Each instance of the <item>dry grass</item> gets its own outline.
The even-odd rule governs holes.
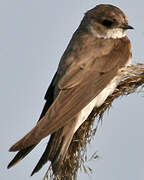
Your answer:
[[[85,167],[85,162],[88,161],[86,150],[87,146],[91,141],[92,138],[95,134],[98,128],[93,126],[95,118],[97,118],[99,122],[103,117],[104,112],[110,108],[112,104],[113,101],[117,98],[121,96],[128,95],[132,93],[136,92],[137,88],[141,87],[141,89],[144,85],[144,64],[135,64],[137,65],[132,65],[128,68],[128,72],[124,77],[112,95],[108,97],[104,104],[100,107],[96,109],[93,110],[93,111],[88,118],[81,126],[77,131],[74,136],[70,146],[65,160],[61,168],[58,172],[57,176],[52,175],[52,171],[48,170],[44,178],[44,179],[63,180],[76,180],[77,178],[77,174],[79,169],[83,169],[85,173],[93,171],[92,170],[92,169],[86,166]],[[93,159],[97,159],[97,155],[96,153],[90,158]]]

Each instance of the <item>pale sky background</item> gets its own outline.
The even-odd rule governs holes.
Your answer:
[[[48,167],[49,164],[46,164],[41,171],[32,177],[29,176],[44,150],[47,140],[42,141],[30,155],[10,170],[7,170],[6,167],[10,160],[14,157],[14,153],[8,153],[9,147],[25,134],[34,126],[38,119],[44,104],[43,98],[51,80],[57,68],[58,63],[72,35],[78,26],[85,12],[100,3],[107,3],[115,5],[122,9],[129,19],[129,24],[135,27],[135,30],[127,33],[132,43],[133,51],[133,62],[140,62],[144,63],[144,22],[144,2],[133,0],[114,0],[108,1],[96,0],[98,1],[90,0],[32,0],[0,0],[0,82],[1,86],[0,101],[0,117],[1,121],[0,132],[0,180],[14,180],[18,179],[25,180],[41,180]],[[144,99],[142,94],[135,94],[116,100],[109,112],[105,114],[102,126],[100,126],[95,138],[89,146],[88,151],[89,155],[97,151],[101,158],[89,165],[95,170],[92,175],[88,176],[83,173],[79,173],[78,180],[123,180],[144,180],[144,109]]]

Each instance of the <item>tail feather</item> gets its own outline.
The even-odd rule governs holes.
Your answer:
[[[7,167],[8,169],[15,165],[20,161],[28,154],[32,151],[37,144],[36,144],[34,145],[33,145],[22,150],[18,152],[12,160],[8,165]]]
[[[49,142],[42,156],[36,166],[32,172],[31,176],[35,173],[39,171],[45,163],[49,160],[51,161],[51,165],[54,173],[56,174],[56,173],[62,164],[67,152],[67,151],[72,139],[75,132],[74,128],[72,128],[71,123],[70,124],[59,130],[51,135]]]
[[[48,160],[51,160],[51,155],[49,155],[53,152],[51,152],[52,150],[52,146],[56,151],[56,147],[54,145],[56,144],[54,142],[58,139],[59,135],[59,132],[56,132],[52,134],[45,150],[42,156],[38,162],[36,166],[33,171],[32,170],[31,176],[37,172],[42,168],[44,164],[46,164]]]
[[[8,165],[7,168],[10,168],[15,165],[29,154],[35,147],[35,146],[39,143],[32,145],[19,151]],[[47,100],[44,106],[43,110],[38,121],[42,120],[41,119],[45,114],[50,106],[52,102],[52,100],[50,98],[49,96],[48,102]]]

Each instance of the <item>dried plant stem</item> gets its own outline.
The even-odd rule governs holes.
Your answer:
[[[117,98],[121,96],[128,95],[133,93],[136,92],[137,88],[142,87],[144,86],[144,64],[140,64],[132,65],[128,67],[127,72],[112,95],[108,97],[104,104],[100,107],[93,110],[93,111],[88,118],[81,126],[77,131],[74,136],[68,151],[67,155],[63,164],[59,171],[57,176],[54,175],[49,177],[54,180],[76,180],[77,178],[77,174],[79,169],[84,169],[85,172],[92,171],[89,167],[85,167],[85,161],[87,161],[87,155],[86,151],[87,145],[95,134],[97,129],[97,127],[93,127],[93,124],[96,116],[98,120],[102,120],[104,112],[111,107],[112,102]],[[98,157],[95,153],[92,158],[96,159]],[[49,176],[47,175],[50,174],[50,171],[47,171],[45,178]]]

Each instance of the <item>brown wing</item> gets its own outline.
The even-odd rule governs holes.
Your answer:
[[[82,58],[86,58],[90,53],[91,58],[90,62],[85,63],[83,67],[79,66],[84,60],[79,57],[79,61],[75,62],[75,65],[71,64],[68,69],[68,70],[59,82],[59,86],[61,90],[59,94],[45,115],[30,132],[19,141],[15,145],[11,147],[10,151],[16,151],[24,148],[36,143],[48,135],[56,131],[70,121],[79,112],[93,99],[100,93],[117,74],[122,67],[126,65],[131,55],[130,49],[130,45],[129,40],[125,37],[126,38],[114,40],[107,44],[110,46],[108,52],[101,57],[96,55],[99,49],[94,49],[89,52]],[[105,45],[105,50],[107,47]]]

